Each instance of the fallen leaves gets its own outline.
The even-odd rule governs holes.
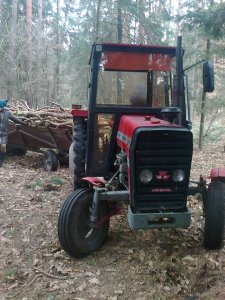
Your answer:
[[[21,158],[8,158],[5,165],[0,171],[0,184],[4,183],[4,194],[0,194],[0,293],[5,299],[7,295],[13,299],[46,299],[50,300],[67,299],[87,300],[92,299],[103,300],[142,299],[179,299],[186,295],[200,295],[209,290],[219,282],[223,282],[225,271],[225,250],[206,252],[202,245],[203,224],[202,209],[202,203],[199,196],[189,198],[189,204],[193,212],[191,228],[171,230],[131,231],[127,224],[127,208],[123,210],[121,215],[112,219],[109,236],[105,245],[100,250],[84,259],[80,260],[71,259],[61,248],[57,236],[57,220],[59,210],[66,196],[72,189],[72,183],[68,169],[59,169],[54,176],[43,171],[41,165],[33,167],[33,163],[38,161],[33,153],[22,158],[24,164],[20,164]],[[198,163],[198,159],[203,160],[204,152],[194,153],[194,160],[197,161],[194,173],[199,175],[203,169],[206,174],[210,166],[206,164],[202,168]],[[219,153],[218,161],[225,156]],[[208,159],[208,151],[204,157]]]
[[[183,263],[186,267],[191,268],[196,267],[198,264],[198,258],[196,257],[190,256],[192,255],[188,255],[184,257],[183,256],[182,261]]]
[[[82,284],[77,287],[77,291],[81,291],[80,292],[84,291],[84,288],[85,290],[87,286],[86,282],[83,282]]]
[[[95,277],[90,279],[89,280],[88,282],[93,285],[99,285],[100,283],[99,279]]]

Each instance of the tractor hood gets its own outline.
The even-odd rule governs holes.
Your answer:
[[[162,120],[150,115],[143,116],[137,115],[126,115],[121,117],[118,131],[117,136],[117,142],[118,146],[126,152],[128,153],[133,135],[136,129],[140,128],[153,127],[181,127],[181,126]]]

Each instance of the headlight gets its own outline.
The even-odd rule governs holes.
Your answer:
[[[141,171],[139,178],[141,182],[146,184],[150,182],[152,180],[153,176],[152,172],[149,170],[145,170]]]
[[[178,169],[174,171],[172,175],[172,178],[174,182],[182,182],[184,180],[185,176],[184,171],[179,169]]]

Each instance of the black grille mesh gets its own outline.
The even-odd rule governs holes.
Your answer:
[[[192,147],[193,143],[192,138],[192,133],[185,129],[158,129],[153,130],[139,129],[134,137],[134,140],[130,151],[131,163],[130,171],[134,168],[135,172],[131,171],[131,195],[132,206],[138,210],[151,211],[178,211],[186,208],[187,188],[188,188],[192,154]],[[153,180],[148,184],[143,184],[139,179],[140,172],[146,169],[153,171]],[[177,169],[182,169],[185,173],[185,181],[181,183],[175,183],[172,179],[172,172]],[[156,177],[162,173],[168,175],[168,179],[160,179]]]

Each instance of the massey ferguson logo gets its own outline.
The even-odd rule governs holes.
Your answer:
[[[159,171],[157,175],[155,175],[157,180],[162,181],[167,181],[170,177],[170,176],[167,171]]]

